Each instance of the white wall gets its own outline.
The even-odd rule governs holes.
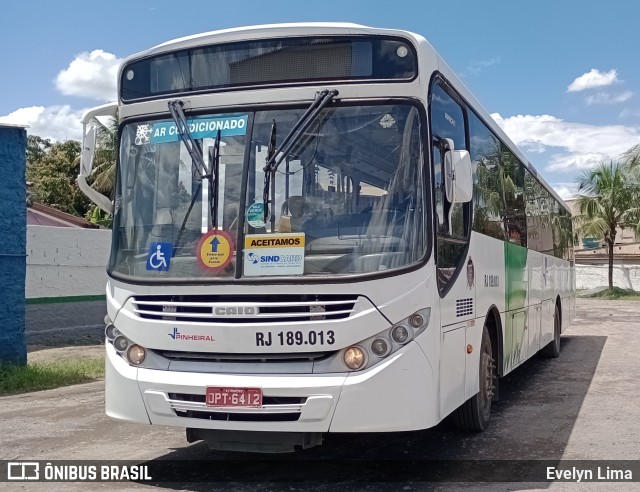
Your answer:
[[[589,289],[604,286],[608,286],[608,265],[591,265],[575,264],[576,274],[576,289]],[[632,265],[614,264],[613,271],[613,286],[640,291],[640,265],[636,264]]]
[[[27,230],[27,253],[26,298],[57,297],[93,295],[105,295],[106,270],[111,244],[111,231],[102,229],[85,229],[28,225]]]

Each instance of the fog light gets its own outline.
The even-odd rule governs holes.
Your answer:
[[[380,357],[383,356],[387,353],[388,349],[388,344],[386,340],[379,338],[373,341],[371,345],[371,349],[374,354]]]
[[[112,321],[108,314],[107,313],[104,317],[104,324],[107,325],[112,324]]]
[[[135,365],[140,365],[144,361],[146,354],[145,349],[136,344],[130,346],[127,352],[127,357],[130,362]]]
[[[423,325],[424,321],[424,317],[420,314],[416,313],[410,317],[409,322],[413,327],[418,328]]]
[[[119,332],[113,324],[108,324],[105,329],[105,336],[111,341],[113,341],[119,334]]]
[[[116,350],[120,352],[124,352],[126,350],[129,343],[128,339],[124,336],[123,335],[119,335],[113,340],[113,344]]]
[[[358,370],[364,365],[365,361],[365,355],[362,349],[358,347],[351,347],[345,350],[344,357],[344,361],[347,366],[348,367],[353,370]]]
[[[406,327],[400,325],[395,327],[394,327],[391,333],[393,340],[401,344],[405,343],[409,338],[409,332]]]

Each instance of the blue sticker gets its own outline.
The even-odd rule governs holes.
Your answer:
[[[241,115],[240,116],[209,118],[200,118],[187,120],[187,124],[194,139],[211,138],[215,138],[219,129],[221,133],[221,137],[230,136],[238,136],[245,135],[247,126],[248,115]],[[180,140],[175,122],[171,121],[165,121],[153,125],[150,129],[150,143],[154,144],[160,143],[174,142]]]
[[[150,246],[146,264],[146,270],[167,271],[169,270],[173,247],[173,244],[168,242],[153,242]]]

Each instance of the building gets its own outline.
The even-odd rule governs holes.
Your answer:
[[[84,228],[98,228],[98,226],[82,218],[74,216],[51,207],[36,203],[31,203],[27,202],[27,225],[30,226],[34,225],[39,226],[63,227]]]

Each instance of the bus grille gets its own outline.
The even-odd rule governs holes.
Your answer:
[[[158,350],[154,351],[163,357],[172,361],[208,362],[227,363],[238,363],[243,364],[282,362],[288,363],[297,362],[318,362],[327,359],[336,353],[335,351],[325,352],[293,353],[276,354],[270,353],[247,354],[211,353],[198,352],[176,351],[164,351]]]
[[[190,295],[170,296],[153,295],[133,297],[134,313],[141,318],[155,320],[168,320],[188,322],[227,323],[249,323],[272,322],[287,323],[321,320],[335,320],[347,318],[353,313],[357,295],[244,295],[240,296],[228,295]]]

